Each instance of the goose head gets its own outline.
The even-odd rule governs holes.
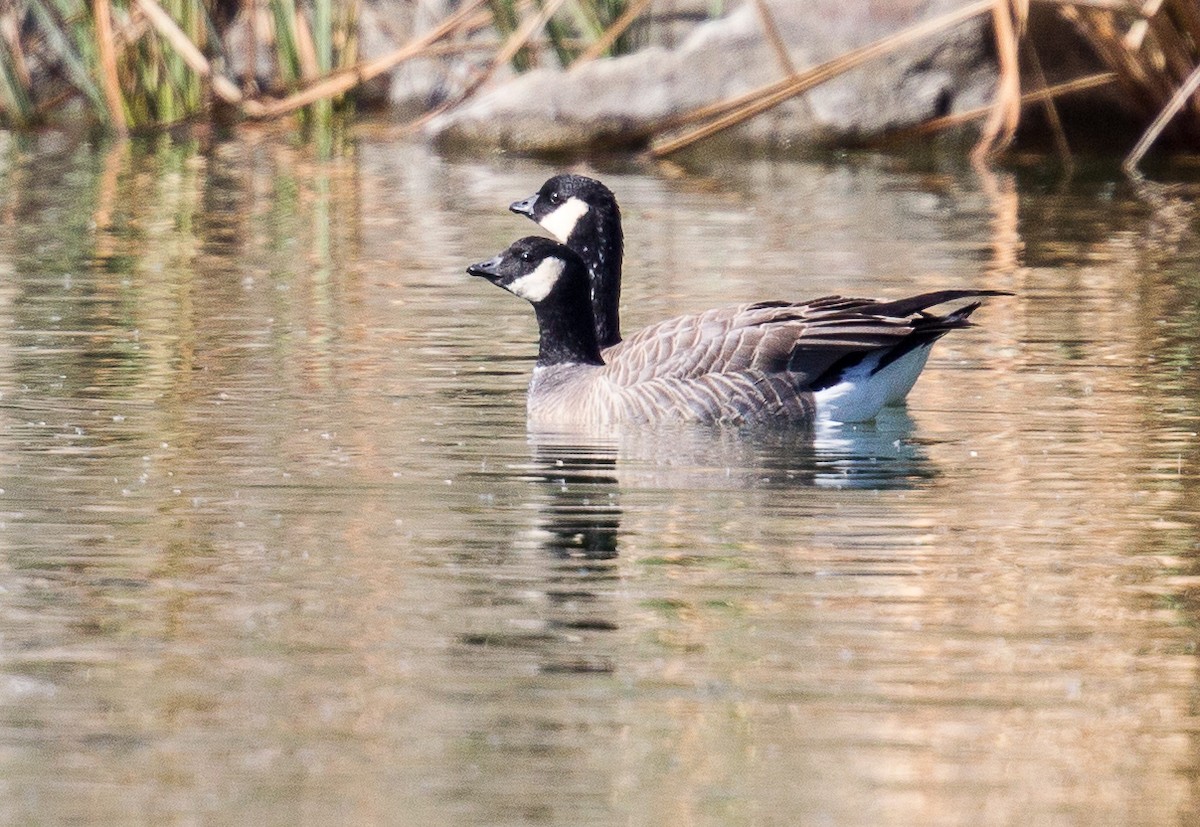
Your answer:
[[[579,255],[587,268],[591,285],[591,296],[598,339],[602,347],[608,347],[620,341],[619,307],[621,287],[623,251],[623,233],[620,212],[614,195],[610,189],[596,179],[574,174],[561,174],[549,178],[535,194],[510,204],[510,210],[533,220]]]
[[[539,325],[540,343],[538,366],[569,363],[602,364],[592,313],[587,269],[580,258],[569,248],[550,239],[533,236],[517,240],[507,249],[491,259],[467,267],[468,274],[483,278],[530,302],[534,307]]]
[[[577,288],[581,283],[586,289],[586,272],[577,256],[563,245],[542,237],[530,236],[513,243],[508,249],[488,260],[471,265],[466,270],[471,275],[484,278],[500,287],[528,301],[536,306],[549,298],[559,288],[560,293],[574,282]]]
[[[616,220],[619,228],[619,211],[614,194],[602,183],[586,176],[571,174],[561,174],[549,178],[535,194],[512,203],[509,208],[512,212],[526,216],[544,228],[562,242],[572,246],[572,235],[582,234],[597,224]]]

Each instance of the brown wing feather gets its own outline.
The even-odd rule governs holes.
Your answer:
[[[751,370],[769,373],[786,369],[797,381],[814,380],[850,353],[896,346],[921,326],[934,335],[945,331],[933,329],[940,318],[924,312],[927,308],[949,301],[1001,293],[987,290],[945,290],[892,301],[828,296],[802,303],[766,302],[718,307],[696,314],[677,317],[646,327],[602,352],[613,382],[624,387],[663,377],[697,378],[707,374]],[[953,321],[946,329],[965,324],[952,315]]]

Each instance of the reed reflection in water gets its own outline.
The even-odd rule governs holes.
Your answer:
[[[848,824],[1185,823],[1196,818],[1196,323],[1200,316],[1199,252],[1187,190],[1136,191],[1085,175],[1065,185],[878,156],[816,161],[715,161],[672,178],[618,161],[600,172],[622,198],[628,236],[627,326],[732,301],[839,293],[896,296],[953,285],[1017,290],[978,312],[979,327],[941,342],[907,409],[874,423],[811,434],[647,430],[591,441],[525,431],[523,399],[534,343],[529,309],[469,280],[461,269],[533,229],[503,209],[555,170],[530,160],[453,159],[367,133],[329,163],[264,135],[224,142],[93,147],[52,134],[0,143],[0,819],[7,823],[224,821],[266,823],[767,823],[778,820]]]

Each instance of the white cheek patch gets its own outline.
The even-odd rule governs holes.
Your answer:
[[[540,220],[540,225],[562,242],[566,242],[579,220],[589,212],[589,205],[579,198],[572,196],[555,210]]]
[[[542,261],[535,270],[528,274],[516,279],[507,285],[507,289],[514,294],[533,303],[540,302],[547,297],[562,274],[566,263],[558,258],[550,257]]]

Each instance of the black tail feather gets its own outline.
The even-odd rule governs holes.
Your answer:
[[[899,318],[915,316],[911,321],[912,330],[885,353],[871,373],[875,374],[917,349],[931,344],[952,330],[972,327],[970,316],[983,302],[975,301],[944,315],[938,315],[926,312],[928,308],[948,302],[969,298],[1011,295],[1008,291],[988,290],[941,290],[889,302],[880,302],[861,309],[871,316]],[[836,384],[844,373],[862,362],[871,352],[870,348],[845,354],[828,367],[811,385],[813,390],[821,390]]]

